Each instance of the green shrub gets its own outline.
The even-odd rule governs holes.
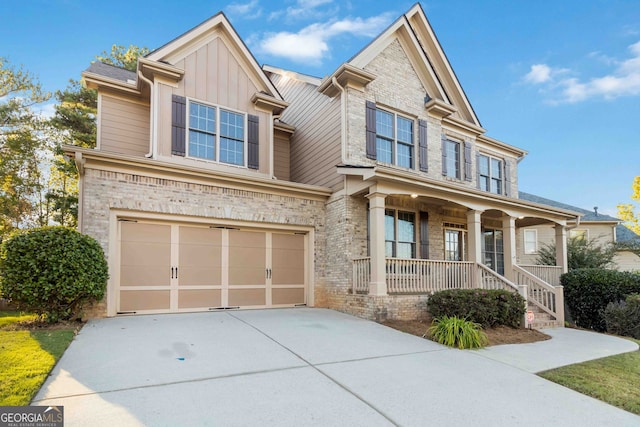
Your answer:
[[[0,288],[4,296],[12,301],[20,309],[35,313],[43,317],[49,322],[53,322],[78,316],[82,305],[88,302],[103,299],[108,274],[108,267],[102,250],[97,241],[72,229],[61,227],[44,227],[23,232],[13,235],[4,241],[0,247]]]
[[[462,318],[456,317],[443,316],[434,320],[428,331],[428,336],[435,341],[441,344],[462,349],[482,348],[488,344],[488,339],[486,335],[482,330],[480,325]]]
[[[428,310],[434,318],[440,318],[444,316],[465,318],[473,322],[478,323],[484,327],[490,327],[501,325],[520,327],[525,311],[525,301],[519,294],[503,290],[461,289],[453,289],[434,293],[429,299],[427,303]]]
[[[634,294],[627,297],[625,301],[615,302],[609,303],[604,311],[604,317],[606,324],[608,333],[632,337],[636,339],[640,339],[640,294]]]
[[[606,322],[604,318],[604,311],[609,303],[624,300],[626,296],[636,293],[640,293],[640,274],[602,269],[577,269],[561,275],[561,283],[564,287],[564,296],[571,316],[577,326],[603,332],[607,330]]]

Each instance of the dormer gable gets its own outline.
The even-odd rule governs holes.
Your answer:
[[[256,101],[263,101],[267,98],[274,98],[271,102],[273,108],[280,111],[286,107],[286,103],[279,92],[268,78],[253,55],[239,36],[223,12],[219,13],[147,55],[144,60],[173,65],[178,65],[205,47],[210,46],[216,39],[220,39],[228,52],[244,71],[256,89]],[[209,48],[209,54],[216,54],[214,48]]]
[[[466,122],[481,133],[484,131],[451,66],[420,5],[416,4],[406,13],[400,17],[375,39],[327,78],[318,89],[329,96],[333,96],[339,92],[331,88],[332,82],[341,84],[338,77],[343,74],[345,69],[355,75],[357,70],[366,74],[366,67],[394,43],[399,43],[422,85],[425,90],[425,109],[433,116],[441,119],[447,117],[458,122]],[[369,82],[375,80],[376,75],[368,75]]]

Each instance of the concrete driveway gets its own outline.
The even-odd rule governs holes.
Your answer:
[[[640,426],[639,417],[542,379],[520,367],[510,365],[504,353],[452,350],[421,338],[395,331],[375,323],[325,309],[299,308],[111,318],[91,321],[84,327],[64,355],[32,403],[36,405],[64,405],[66,426],[133,426],[137,425],[304,426],[472,425],[481,426],[547,425],[570,426]]]

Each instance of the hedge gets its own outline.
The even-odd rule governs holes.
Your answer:
[[[108,277],[108,268],[103,251],[97,241],[72,229],[61,227],[46,227],[25,231],[12,235],[0,245],[0,293],[20,309],[38,314],[49,322],[54,322],[79,316],[82,307],[86,302],[103,299]]]
[[[427,306],[430,313],[434,318],[442,318],[443,316],[464,318],[470,321],[480,324],[484,327],[491,327],[501,325],[520,327],[525,311],[525,302],[522,296],[516,293],[503,290],[461,289],[453,289],[434,293],[427,302]]]
[[[606,322],[604,316],[604,311],[609,303],[622,301],[629,295],[640,292],[640,274],[613,270],[592,268],[574,270],[561,275],[561,283],[564,287],[564,296],[572,318],[577,326],[603,332],[607,330]]]

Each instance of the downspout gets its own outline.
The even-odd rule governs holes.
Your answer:
[[[149,152],[144,156],[147,158],[152,158],[154,153],[153,154],[154,136],[154,114],[153,82],[149,79],[145,77],[140,68],[137,74],[141,80],[145,82],[149,85],[150,93],[150,131]]]
[[[346,92],[345,88],[341,86],[338,82],[335,76],[331,80],[333,85],[339,89],[341,93],[341,109],[342,107],[341,116],[341,139],[342,155],[342,159],[343,163],[347,163],[347,130],[346,107],[346,102],[345,95],[346,97]]]

